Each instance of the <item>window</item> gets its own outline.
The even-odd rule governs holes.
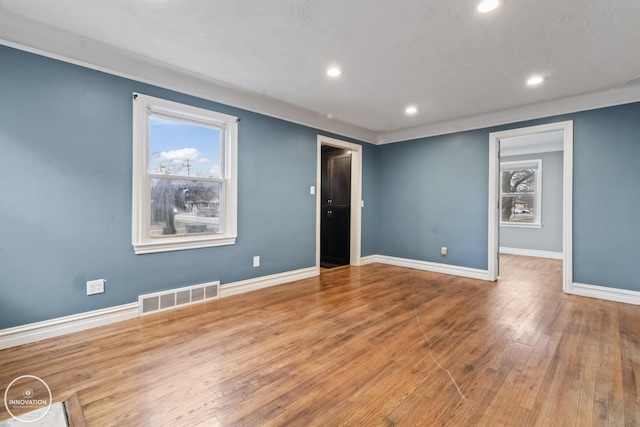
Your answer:
[[[140,94],[134,94],[133,107],[133,232],[132,241],[136,254],[178,250],[234,244],[237,236],[237,117]]]
[[[528,227],[541,227],[541,175],[542,163],[541,159],[523,161],[505,162],[500,164],[501,206],[501,225]]]

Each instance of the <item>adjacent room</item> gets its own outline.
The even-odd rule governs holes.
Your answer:
[[[433,425],[640,426],[640,270],[638,213],[640,209],[640,2],[586,0],[414,2],[288,0],[190,1],[0,0],[0,396],[0,426],[232,426]]]

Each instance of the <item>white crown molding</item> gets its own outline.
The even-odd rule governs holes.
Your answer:
[[[613,88],[605,90],[578,95],[505,109],[411,128],[388,132],[380,132],[377,136],[377,145],[399,142],[422,138],[516,123],[531,120],[619,105],[640,101],[640,84],[632,84]]]
[[[83,37],[69,31],[34,21],[8,11],[0,6],[0,44],[81,66],[168,89],[275,118],[356,139],[363,142],[376,143],[376,133],[358,126],[343,122],[303,108],[196,74],[147,57],[143,57],[115,47]]]
[[[194,73],[93,40],[79,36],[69,31],[34,21],[8,11],[0,6],[0,44],[145,83],[157,86],[320,130],[378,145],[490,127],[640,101],[640,84],[630,84],[600,91],[531,104],[415,127],[386,132],[378,132],[325,116],[307,109],[252,92]]]

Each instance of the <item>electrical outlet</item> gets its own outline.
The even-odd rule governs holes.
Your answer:
[[[448,251],[447,247],[441,247],[441,255],[447,256],[445,255],[447,255],[447,251]]]
[[[105,280],[103,279],[98,279],[96,280],[87,281],[86,283],[87,287],[87,295],[91,295],[100,293],[104,293],[104,288]]]
[[[259,267],[260,265],[260,256],[254,256],[253,259],[253,267]]]

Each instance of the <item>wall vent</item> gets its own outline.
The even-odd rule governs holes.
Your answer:
[[[219,290],[220,282],[211,282],[202,284],[149,294],[139,295],[139,312],[140,316],[168,310],[219,298]]]

